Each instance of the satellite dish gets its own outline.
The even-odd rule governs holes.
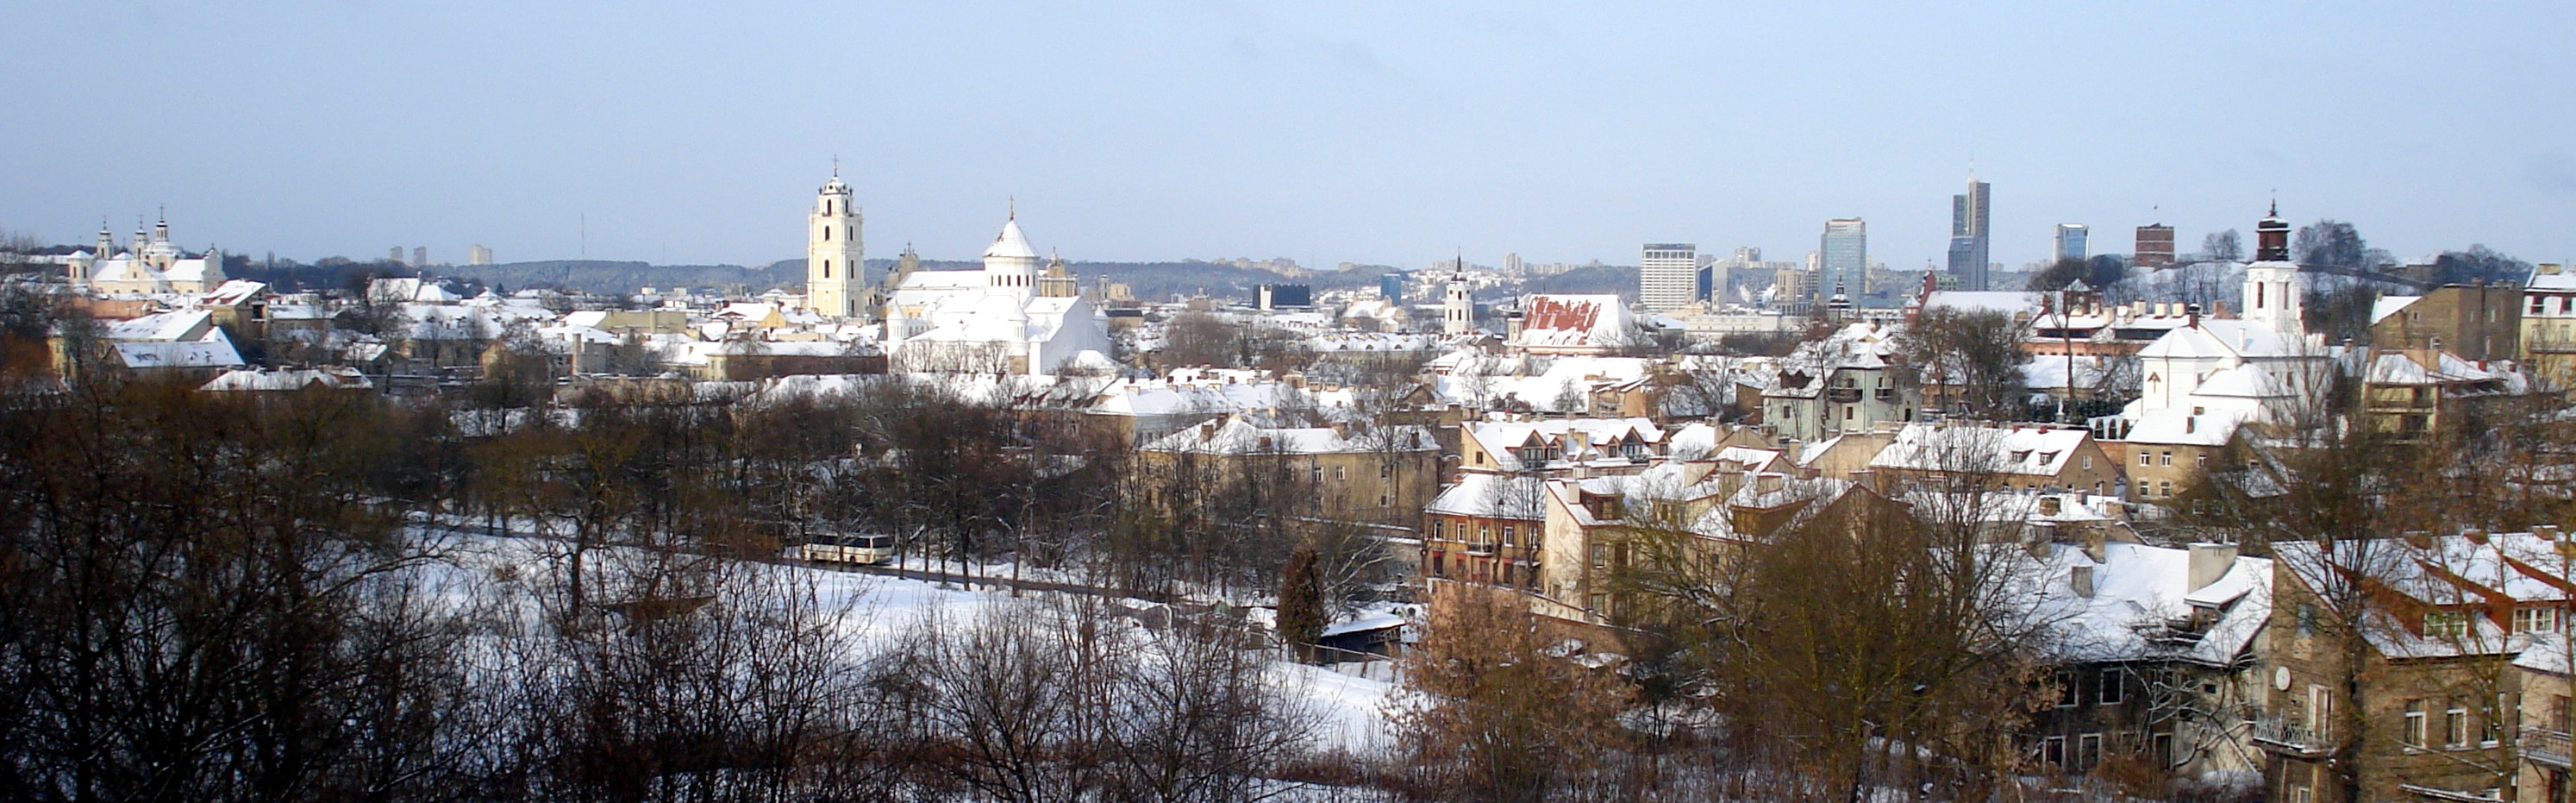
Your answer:
[[[2288,691],[2291,685],[2291,672],[2287,666],[2278,666],[2274,674],[2273,685],[2277,691]]]

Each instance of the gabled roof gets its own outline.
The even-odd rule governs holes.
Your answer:
[[[1870,461],[1870,468],[1941,472],[1990,471],[2027,476],[2056,476],[2062,474],[2076,451],[2090,438],[2089,430],[2030,427],[1995,427],[1960,425],[1910,424],[1898,431],[1893,442]]]
[[[1524,302],[1523,329],[1512,341],[1513,345],[1524,347],[1562,347],[1619,348],[1643,342],[1643,333],[1635,317],[1617,295],[1542,295],[1528,296]]]

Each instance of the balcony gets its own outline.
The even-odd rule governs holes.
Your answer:
[[[2571,738],[2568,732],[2527,725],[2521,730],[2519,744],[2523,758],[2531,763],[2557,767],[2563,769],[2576,768],[2571,766]]]
[[[1847,404],[1860,402],[1864,397],[1863,389],[1856,388],[1845,388],[1837,387],[1828,389],[1826,395],[1830,402]]]
[[[2322,756],[2331,751],[2332,747],[2328,740],[2305,725],[2296,723],[2282,717],[2262,717],[2252,721],[2251,737],[2256,746],[2266,750],[2291,756],[2308,757]]]

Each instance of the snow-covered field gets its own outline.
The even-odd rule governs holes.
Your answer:
[[[811,586],[823,610],[847,610],[846,623],[860,649],[874,652],[893,648],[895,640],[915,624],[933,616],[948,622],[975,622],[992,606],[1045,604],[1051,592],[1024,591],[1016,597],[1006,590],[976,588],[876,574],[792,565],[756,564],[754,570],[783,573],[787,588]],[[1341,674],[1323,668],[1282,661],[1272,666],[1303,699],[1318,722],[1317,747],[1364,755],[1380,753],[1390,745],[1384,708],[1393,688],[1389,682]],[[546,560],[547,540],[444,533],[432,537],[440,538],[459,579],[475,578],[449,587],[452,593],[467,593],[507,565],[533,570]]]

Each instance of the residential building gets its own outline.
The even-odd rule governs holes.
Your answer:
[[[2260,711],[2263,679],[2254,667],[2265,643],[2274,574],[2271,560],[2241,556],[2232,544],[2194,543],[2184,549],[2115,542],[2033,543],[2024,581],[2031,613],[2051,623],[2057,637],[2048,640],[2054,703],[2035,712],[2031,726],[2017,737],[2046,770],[2070,775],[2092,772],[2107,761],[2132,760],[2164,777],[2197,778],[2210,773],[2246,772],[2259,767],[2242,725]]]
[[[1374,426],[1341,423],[1326,427],[1275,427],[1258,425],[1241,416],[1223,416],[1144,444],[1138,452],[1143,469],[1167,477],[1189,477],[1208,481],[1207,488],[1227,479],[1277,477],[1296,490],[1278,489],[1313,499],[1315,515],[1364,524],[1412,526],[1431,500],[1437,483],[1441,449],[1426,427],[1408,425]],[[1147,499],[1148,504],[1170,504],[1175,500]]]
[[[2561,388],[2576,388],[2576,274],[2565,270],[2560,263],[2541,263],[2524,287],[2524,307],[2521,313],[2522,326],[2519,335],[2520,359],[2536,373]]]
[[[1779,373],[1761,389],[1761,422],[1780,437],[1798,441],[1816,441],[1844,433],[1873,431],[1883,422],[1911,421],[1921,404],[1917,388],[1894,375],[1892,361],[1897,352],[1892,330],[1873,323],[1852,323],[1821,340],[1803,343],[1779,364]]]
[[[1648,243],[1643,246],[1640,264],[1640,304],[1648,310],[1659,312],[1676,312],[1699,300],[1693,295],[1698,283],[1698,267],[1695,243]]]
[[[2523,353],[2519,340],[2524,330],[2522,318],[2526,311],[2523,286],[2481,283],[2472,285],[2448,285],[2432,289],[2421,295],[2384,295],[2374,303],[2369,330],[2369,345],[2382,350],[2421,350],[2444,351],[2473,362],[2516,359]]]
[[[2275,569],[2264,713],[2253,725],[2254,744],[2269,754],[2265,788],[2271,800],[2328,803],[2537,799],[2542,789],[2519,788],[2535,761],[2552,770],[2564,768],[2563,720],[2526,718],[2536,690],[2550,706],[2563,698],[2563,682],[2527,690],[2520,685],[2534,675],[2516,662],[2565,627],[2572,545],[2554,527],[2519,533],[2408,534],[2401,538],[2274,541]],[[2343,774],[2350,773],[2358,795],[2346,795]],[[2524,742],[2524,726],[2537,726],[2537,737]]]

